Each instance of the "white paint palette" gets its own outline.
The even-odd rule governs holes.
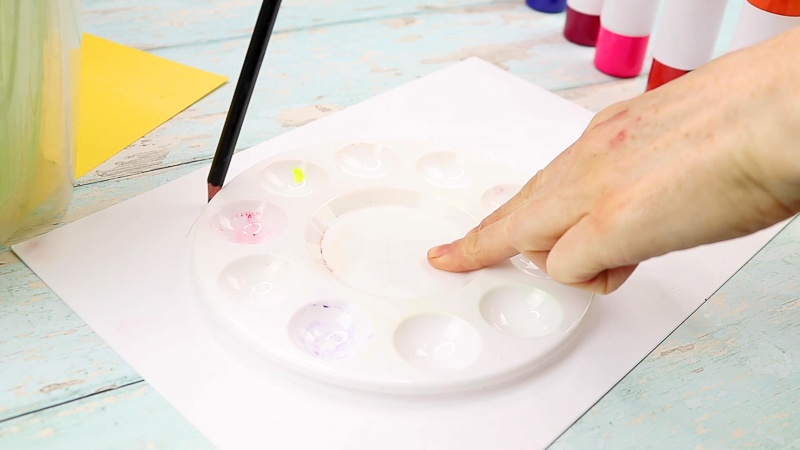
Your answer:
[[[255,351],[284,366],[329,383],[364,390],[398,393],[442,393],[485,387],[518,377],[543,364],[563,346],[591,305],[592,295],[551,281],[520,256],[505,264],[465,274],[446,273],[430,267],[426,259],[427,248],[459,238],[519,190],[529,175],[465,155],[462,151],[422,143],[384,140],[367,142],[329,143],[295,149],[267,159],[236,177],[217,194],[193,229],[192,275],[198,295],[216,320]]]

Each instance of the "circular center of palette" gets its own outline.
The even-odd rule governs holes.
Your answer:
[[[398,299],[422,298],[452,291],[464,285],[472,278],[474,274],[453,274],[434,269],[427,261],[426,254],[429,248],[463,234],[475,220],[467,213],[444,199],[426,193],[397,189],[383,189],[358,192],[334,199],[319,211],[313,221],[313,230],[323,230],[317,241],[315,232],[309,238],[318,244],[316,249],[326,268],[341,280],[352,287],[372,295]]]

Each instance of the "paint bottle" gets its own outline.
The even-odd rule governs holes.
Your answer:
[[[697,68],[711,60],[724,13],[728,0],[668,0],[662,9],[653,44],[653,60],[646,89],[651,90]]]
[[[596,68],[602,72],[615,77],[626,78],[637,76],[641,71],[659,3],[659,0],[605,0],[602,5],[601,16],[601,24],[596,45],[596,50],[594,62]]]
[[[559,13],[564,11],[566,4],[566,0],[526,0],[526,4],[531,8],[537,11],[548,13]]]
[[[579,45],[588,46],[592,47],[596,45],[597,38],[600,26],[600,17],[603,0],[567,0],[566,5],[566,20],[564,30],[564,35],[569,41]]]
[[[800,1],[796,0],[747,0],[742,7],[735,31],[731,40],[728,50],[733,51],[764,41],[793,27],[800,24]]]

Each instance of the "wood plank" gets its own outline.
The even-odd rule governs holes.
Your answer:
[[[140,380],[140,376],[131,368],[37,277],[7,249],[0,249],[0,364],[0,421],[22,414]],[[110,206],[142,192],[147,191],[198,168],[197,164],[188,164],[177,168],[160,170],[141,175],[76,188],[68,213],[59,221],[37,230],[43,232]]]
[[[668,442],[668,448],[797,448],[800,443],[800,345],[800,278],[796,275],[800,262],[800,220],[795,220],[733,277],[695,313],[561,437],[553,449],[562,450],[577,448],[647,448]]]
[[[3,294],[0,310],[3,325],[0,329],[0,360],[2,364],[2,376],[0,380],[0,420],[98,391],[107,390],[140,378],[137,374],[118,358],[98,336],[61,301],[25,266],[9,253],[1,253],[0,258],[0,290]]]
[[[397,20],[368,20],[286,32],[274,36],[239,141],[238,148],[245,148],[276,136],[283,132],[396,87],[470,56],[479,56],[547,89],[557,91],[613,80],[595,70],[592,64],[593,49],[571,45],[562,37],[563,15],[545,15],[534,12],[519,1],[480,8],[446,8]],[[116,156],[80,180],[79,184],[114,178],[157,168],[210,158],[216,146],[248,40],[241,38],[223,41],[154,50],[153,54],[231,77],[230,82]]]
[[[0,426],[0,448],[20,450],[27,449],[146,449],[175,448],[200,450],[213,448],[209,442],[201,435],[158,394],[146,383],[140,382],[108,392],[94,395],[32,414],[9,420]]]
[[[140,49],[153,49],[247,37],[251,33],[260,4],[260,0],[209,0],[202,2],[188,3],[184,0],[166,0],[148,3],[146,7],[138,0],[84,0],[84,18],[86,31]],[[275,33],[367,20],[400,18],[398,23],[402,23],[402,17],[456,9],[485,10],[504,5],[519,4],[519,0],[409,0],[389,2],[384,0],[284,0],[275,27]]]

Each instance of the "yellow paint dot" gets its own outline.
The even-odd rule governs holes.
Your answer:
[[[295,168],[293,169],[293,173],[294,181],[297,183],[302,183],[305,179],[305,175],[302,169],[300,168]]]

